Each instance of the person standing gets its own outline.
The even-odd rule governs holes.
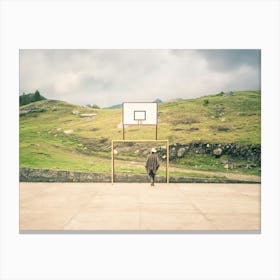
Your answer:
[[[147,159],[145,167],[148,174],[151,182],[151,186],[154,186],[155,179],[156,173],[159,167],[159,161],[158,157],[156,153],[157,152],[155,148],[152,148],[151,152]]]

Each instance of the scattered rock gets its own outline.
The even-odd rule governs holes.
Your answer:
[[[176,159],[177,155],[176,148],[174,147],[173,148],[172,147],[170,151],[170,155],[169,155],[171,160],[174,159]]]
[[[25,114],[29,112],[29,110],[20,110],[19,114],[20,112],[20,116]]]
[[[192,127],[192,128],[187,129],[187,131],[192,131],[190,132],[195,131],[199,130],[200,129],[196,127]]]
[[[92,117],[97,115],[94,113],[92,114],[79,114],[80,117]]]
[[[211,128],[217,131],[226,131],[230,130],[230,128],[226,126],[211,126]]]
[[[44,108],[32,106],[27,108],[26,108],[19,111],[20,116],[26,114],[30,112],[44,112],[45,110]]]
[[[72,134],[73,132],[73,130],[64,130],[64,133],[68,135]]]
[[[218,148],[213,150],[213,154],[217,157],[221,156],[221,155],[223,151],[221,148]]]
[[[78,110],[74,110],[71,112],[75,115],[79,115],[80,112]]]
[[[183,148],[179,148],[179,150],[177,152],[177,157],[180,158],[184,156],[186,149],[182,147]]]

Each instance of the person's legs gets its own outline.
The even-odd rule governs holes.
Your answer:
[[[153,173],[153,181],[152,185],[154,186],[155,180],[155,173]]]
[[[151,186],[154,186],[154,183],[155,175],[152,170],[151,170],[149,174],[151,179]]]

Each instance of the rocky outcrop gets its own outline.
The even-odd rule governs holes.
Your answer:
[[[248,144],[248,145],[232,143],[225,144],[201,143],[196,143],[182,144],[178,143],[173,145],[170,145],[169,149],[170,155],[170,161],[176,161],[176,159],[181,157],[188,156],[188,154],[207,154],[212,156],[218,158],[224,155],[226,155],[230,161],[239,160],[243,160],[252,162],[255,166],[261,166],[261,145],[257,144]],[[166,154],[165,149],[158,149],[158,153],[160,157],[164,159]]]
[[[21,116],[24,115],[28,113],[40,112],[44,112],[45,111],[44,108],[42,108],[34,106],[30,106],[28,107],[24,108],[26,109],[22,109],[19,111],[19,115]]]

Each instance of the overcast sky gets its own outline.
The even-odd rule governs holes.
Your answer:
[[[261,55],[260,50],[20,50],[20,94],[32,92],[38,89],[42,95],[49,99],[63,100],[75,104],[83,105],[90,104],[96,104],[102,107],[106,107],[124,102],[153,102],[157,97],[165,101],[178,98],[193,98],[218,93],[222,91],[249,90],[255,90],[260,89],[260,65]]]

